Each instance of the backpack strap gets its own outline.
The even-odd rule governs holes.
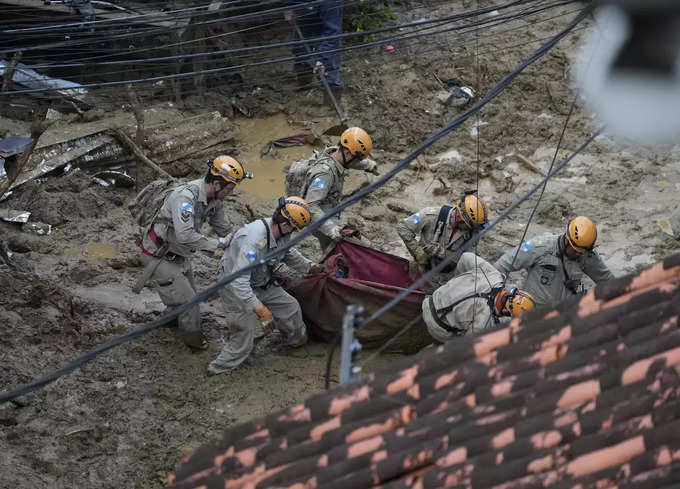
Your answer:
[[[465,333],[465,330],[451,326],[442,319],[447,315],[456,307],[463,302],[471,299],[480,298],[485,299],[489,308],[495,324],[499,324],[500,320],[495,310],[495,305],[494,303],[496,296],[502,288],[501,286],[496,288],[492,288],[490,292],[486,293],[477,293],[466,296],[445,307],[437,309],[434,304],[433,297],[432,295],[428,296],[428,300],[429,306],[436,323],[445,330],[457,335],[461,335]]]
[[[268,270],[270,279],[267,282],[262,288],[267,289],[271,285],[280,286],[279,280],[275,277],[274,273],[275,267],[268,262],[266,262],[266,266]],[[264,226],[266,231],[267,241],[267,251],[268,253],[270,248],[271,242],[271,232],[267,223],[265,219],[261,218],[260,220]]]
[[[446,226],[447,219],[452,209],[452,206],[445,205],[440,208],[435,227],[434,238],[434,242],[439,242],[440,239]]]
[[[265,219],[261,218],[260,220],[264,226],[266,231],[267,241],[267,253],[269,249],[271,244],[271,232],[267,223]]]
[[[564,284],[565,288],[575,295],[579,295],[579,287],[581,284],[581,282],[575,279],[570,279],[564,261],[564,251],[563,246],[561,238],[558,242],[558,248],[560,263],[563,271],[564,277]]]

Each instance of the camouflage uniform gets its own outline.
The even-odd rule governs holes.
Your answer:
[[[616,278],[595,251],[585,253],[572,260],[563,256],[562,235],[552,235],[554,236],[537,237],[523,243],[520,248],[513,265],[512,261],[517,249],[512,249],[499,258],[494,265],[500,272],[506,275],[510,272],[525,269],[529,272],[526,281],[522,288],[534,297],[536,305],[550,305],[555,306],[564,300],[577,294],[582,287],[581,282],[584,273],[597,283]]]
[[[167,243],[167,251],[149,279],[151,284],[167,307],[173,308],[186,302],[195,295],[196,289],[190,261],[190,257],[198,250],[215,251],[219,245],[218,238],[209,238],[200,233],[203,225],[207,220],[219,235],[226,236],[231,229],[231,224],[224,218],[224,201],[214,200],[208,204],[204,179],[198,179],[179,186],[167,196],[149,232],[142,241],[143,261],[146,265],[152,258],[148,255],[156,253],[161,245]],[[200,310],[198,304],[183,313],[178,318],[179,330],[186,344],[193,347],[203,346],[200,318]]]
[[[312,211],[313,221],[341,202],[346,169],[330,155],[339,148],[330,146],[323,151],[311,162],[305,178],[305,189],[303,198],[307,201]],[[338,214],[325,221],[319,229],[313,233],[318,240],[323,251],[332,243],[340,239],[340,215]],[[351,168],[371,172],[375,171],[376,163],[369,159],[364,159],[351,166]]]
[[[396,231],[417,263],[424,267],[428,268],[434,265],[453,254],[456,254],[459,248],[472,237],[472,232],[464,231],[451,226],[451,214],[458,211],[453,206],[447,215],[442,229],[437,230],[438,217],[442,207],[439,207],[427,207],[404,219],[396,225]],[[445,268],[443,272],[431,278],[431,282],[436,285],[441,285],[447,282],[453,275],[455,268],[455,260],[450,267]]]
[[[273,271],[281,262],[302,273],[308,273],[312,262],[300,254],[295,248],[291,248],[282,256],[273,259],[250,272],[241,275],[223,288],[220,292],[226,312],[235,316],[229,323],[230,335],[218,357],[209,365],[210,373],[221,373],[236,367],[246,360],[253,348],[255,331],[261,324],[253,309],[260,304],[264,304],[271,312],[274,317],[276,326],[285,336],[291,345],[298,346],[306,342],[307,334],[299,303],[276,283],[272,275]],[[220,275],[223,277],[261,260],[264,256],[290,240],[290,235],[275,238],[272,229],[272,219],[264,219],[266,226],[261,218],[241,228],[234,234],[229,248],[225,251],[220,264]]]
[[[442,343],[453,337],[470,333],[477,333],[486,328],[492,327],[499,318],[495,317],[490,303],[503,286],[503,276],[488,262],[472,253],[467,252],[462,254],[455,272],[455,276],[425,299],[422,304],[423,318],[429,332],[433,338]],[[440,320],[448,327],[446,328],[435,319],[432,307],[440,311],[448,307],[454,306],[448,313],[440,312]],[[482,297],[470,297],[476,294],[488,294],[490,298]]]

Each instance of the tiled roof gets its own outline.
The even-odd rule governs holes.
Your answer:
[[[550,311],[535,311],[503,328],[475,338],[463,337],[414,357],[405,358],[361,382],[326,391],[284,411],[229,428],[217,445],[205,446],[186,459],[168,483],[173,488],[385,488],[525,489],[530,488],[581,489],[627,488],[632,489],[676,487],[680,480],[680,331],[677,326],[680,309],[680,253],[639,273],[604,284]]]

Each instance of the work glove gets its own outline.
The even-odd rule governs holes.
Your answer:
[[[342,239],[342,235],[341,228],[337,226],[333,228],[332,228],[328,234],[328,236],[332,241],[337,242],[341,241]]]
[[[347,238],[351,237],[360,238],[360,232],[356,229],[350,228],[352,227],[345,226],[341,231],[341,235],[343,238]]]
[[[445,254],[445,249],[441,244],[437,243],[429,243],[421,247],[426,255],[431,258],[442,258]]]
[[[316,274],[321,274],[326,272],[326,267],[324,264],[316,263],[312,263],[310,266],[308,273],[309,275]]]
[[[364,166],[364,171],[375,175],[379,175],[380,174],[377,168],[377,164],[374,160],[367,158],[362,160],[362,166]]]
[[[419,246],[412,251],[415,260],[418,265],[424,268],[428,267],[430,262],[430,258],[423,248]]]
[[[264,304],[260,303],[252,310],[257,316],[260,321],[266,321],[273,320],[273,316],[270,310],[264,305]]]
[[[256,315],[260,321],[263,328],[265,334],[267,334],[273,330],[274,324],[274,320],[273,316],[271,312],[264,304],[260,303],[253,310]]]
[[[325,68],[322,62],[321,61],[317,61],[314,66],[313,73],[318,76],[323,77],[325,73]]]
[[[294,22],[295,20],[296,15],[294,10],[285,10],[283,13],[284,19],[289,22]]]
[[[233,231],[232,233],[228,233],[225,237],[218,237],[217,239],[219,248],[224,249],[228,248],[233,237]]]

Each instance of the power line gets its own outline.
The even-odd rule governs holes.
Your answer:
[[[343,48],[320,51],[313,53],[272,59],[238,65],[202,70],[137,79],[81,84],[72,89],[113,86],[154,82],[165,80],[180,79],[194,77],[199,75],[223,73],[242,69],[250,67],[261,66],[305,59],[310,59],[323,54],[331,54],[346,51],[352,51],[360,49],[366,49],[382,45],[399,40],[410,40],[432,35],[433,33],[407,34],[400,37],[395,37]],[[38,88],[0,92],[0,95],[13,95],[27,93],[42,93],[57,90],[53,88]],[[436,32],[443,33],[458,29],[456,28],[449,28]],[[578,0],[563,0],[562,5],[573,3]]]
[[[114,347],[165,325],[190,308],[212,297],[223,287],[239,276],[265,264],[270,260],[283,254],[316,231],[326,220],[362,199],[385,184],[404,169],[416,158],[438,140],[458,127],[494,98],[502,93],[512,80],[525,69],[539,59],[587,17],[588,9],[579,14],[567,27],[542,46],[529,58],[520,64],[513,72],[506,76],[476,104],[429,137],[412,152],[385,174],[324,214],[321,219],[314,221],[301,232],[286,243],[258,261],[224,277],[203,291],[198,293],[190,300],[155,320],[140,326],[120,337],[112,339],[71,361],[63,367],[52,373],[24,386],[0,393],[0,404],[33,391],[48,384],[88,362],[100,354]],[[443,261],[427,274],[371,315],[365,324],[375,319],[405,298],[408,294],[422,285],[433,273],[437,273],[448,264],[447,260]],[[507,217],[511,211],[535,192],[538,187],[534,187],[523,199],[512,205],[509,209],[478,235],[480,237],[488,232],[499,222]],[[545,178],[548,179],[564,167],[571,160],[571,156],[554,171]],[[600,132],[599,131],[576,151],[584,149]],[[470,240],[462,248],[470,245]]]
[[[93,37],[96,37],[97,42],[127,39],[135,37],[145,37],[155,34],[166,34],[170,31],[175,30],[180,30],[193,29],[201,26],[222,23],[232,23],[261,18],[263,16],[277,14],[286,11],[299,9],[318,5],[328,0],[312,0],[304,4],[297,4],[294,6],[279,7],[262,11],[209,20],[182,25],[158,28],[152,28],[130,33],[113,35],[102,38],[100,34],[93,33]],[[22,52],[32,51],[40,49],[51,49],[93,42],[90,38],[85,40],[77,40],[63,41],[40,45],[30,46],[22,48]],[[4,54],[16,51],[17,48],[0,50],[0,54]],[[523,0],[526,1],[535,1],[533,0]]]
[[[248,78],[242,83],[247,87],[252,87],[261,84],[276,84],[285,81],[292,81],[297,76],[291,72],[273,78],[270,73],[259,78]],[[531,44],[548,40],[552,36],[547,36],[543,38],[533,39],[518,43],[499,45],[492,43],[484,43],[482,46],[490,45],[492,48],[486,51],[480,51],[480,55],[494,54],[501,50],[508,50],[526,47]],[[435,41],[436,46],[425,49],[418,49],[414,51],[420,55],[441,49],[440,45],[445,43],[445,41]],[[577,12],[581,12],[581,9],[576,10],[550,17],[531,24],[534,25]],[[487,38],[496,37],[525,27],[520,25],[520,27],[504,30],[497,33],[481,36]],[[182,90],[183,97],[202,92],[200,88],[187,89]],[[231,86],[234,82],[226,82],[215,85],[205,89],[219,89],[228,85]],[[454,46],[458,47],[465,46],[466,41],[456,43],[448,43],[449,46]],[[298,88],[305,89],[311,89],[316,86],[311,82],[308,86]],[[573,32],[585,29],[586,26],[574,28]],[[153,90],[150,88],[144,87],[140,93]]]
[[[364,36],[402,28],[406,27],[422,25],[435,22],[442,20],[453,20],[466,18],[475,14],[468,12],[447,16],[442,19],[433,19],[417,21],[394,26],[385,27],[357,33],[355,32],[314,38],[308,41],[313,42],[328,41],[340,39],[347,37]],[[54,43],[47,45],[32,46],[22,49],[23,53],[30,49],[45,49],[49,47],[58,47],[66,45],[89,44],[91,40],[76,40],[72,41],[65,41],[58,46],[53,46]],[[514,0],[509,3],[493,7],[485,8],[483,13],[487,13],[494,10],[505,9],[519,4],[535,2],[539,0]],[[138,34],[143,34],[146,38],[146,31],[143,32],[131,33],[124,35],[126,37],[114,36],[108,36],[102,40],[126,39],[134,36]],[[276,45],[269,45],[258,46],[256,49],[270,49]],[[14,52],[18,48],[14,48],[9,50],[0,50],[0,54],[8,52]],[[301,41],[290,41],[287,45],[291,43],[301,44]],[[325,0],[315,0],[309,3],[318,3]],[[165,34],[167,31],[162,30],[158,32]],[[191,25],[201,25],[200,23],[190,24]],[[305,14],[300,16],[310,15],[314,14]],[[16,40],[12,39],[13,45]]]

